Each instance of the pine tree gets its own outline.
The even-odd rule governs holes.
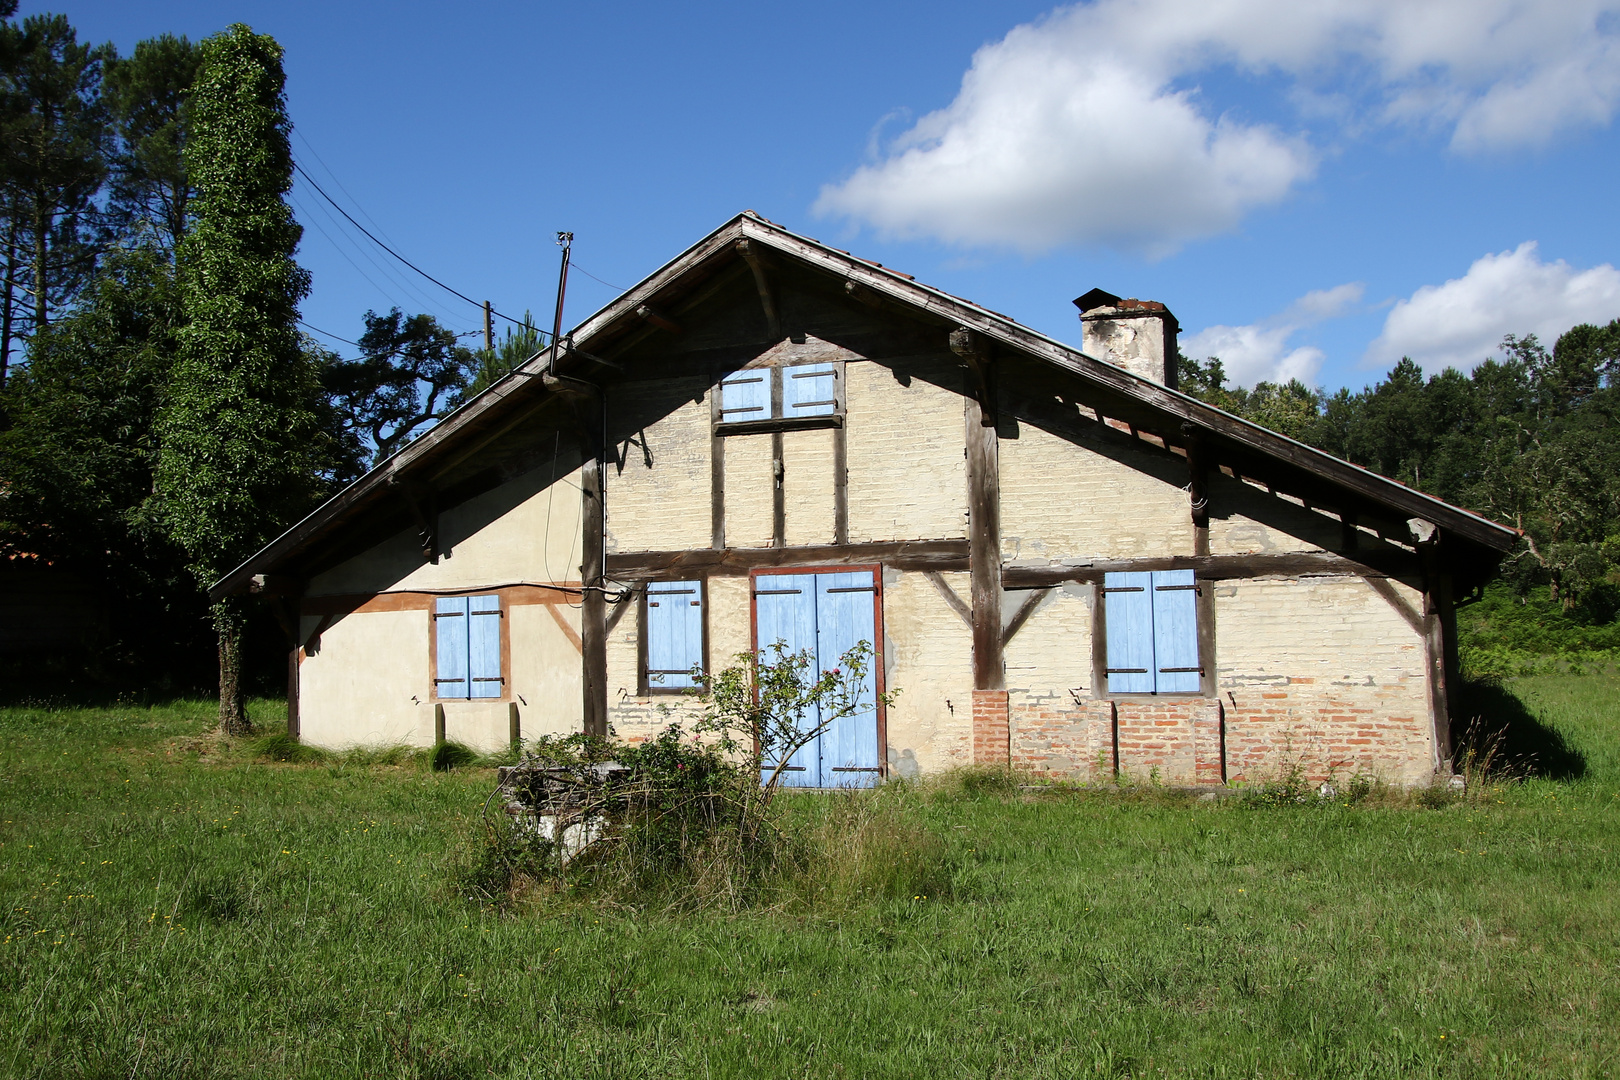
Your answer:
[[[187,553],[191,571],[206,589],[309,508],[316,494],[316,460],[321,443],[318,379],[296,331],[297,305],[309,289],[309,274],[293,261],[301,231],[284,199],[293,179],[281,49],[274,39],[238,23],[205,41],[191,97],[191,129],[183,160],[196,193],[191,202],[192,226],[178,248],[177,265],[181,299],[189,324],[179,332],[179,350],[159,427],[158,489],[170,533]],[[219,655],[221,728],[232,735],[250,731],[241,686],[243,599],[226,596],[212,605]]]

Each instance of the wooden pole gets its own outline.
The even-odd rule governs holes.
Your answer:
[[[582,469],[582,535],[583,555],[581,578],[585,590],[581,610],[581,648],[583,695],[583,727],[586,734],[606,737],[608,733],[608,700],[606,680],[606,602],[603,594],[605,566],[605,523],[604,398],[592,394],[584,406],[584,465]]]
[[[492,317],[492,305],[490,301],[486,300],[483,305],[484,330],[485,350],[490,352],[494,351],[494,337]]]

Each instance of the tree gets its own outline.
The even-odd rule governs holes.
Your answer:
[[[296,329],[297,306],[309,288],[309,276],[293,259],[301,231],[284,199],[291,186],[292,166],[280,45],[238,23],[205,41],[191,97],[191,130],[183,161],[197,192],[191,201],[193,225],[180,244],[176,264],[182,302],[189,323],[179,333],[179,349],[159,423],[160,449],[157,485],[166,524],[187,555],[190,570],[205,590],[310,507],[317,494],[321,445],[319,385]],[[251,731],[243,705],[241,675],[243,607],[240,597],[216,601],[211,609],[218,641],[221,728],[230,734]]]
[[[104,95],[117,143],[113,157],[109,201],[109,223],[126,242],[140,234],[152,235],[161,249],[173,254],[186,231],[193,188],[183,159],[188,131],[188,98],[200,58],[200,48],[183,36],[164,35],[137,43],[131,58],[109,60],[105,68]]]
[[[154,421],[174,360],[182,314],[170,264],[163,253],[144,247],[113,253],[86,288],[76,308],[32,337],[29,364],[18,369],[1,395],[9,422],[0,442],[0,559],[25,553],[46,559],[98,585],[111,606],[111,636],[92,659],[94,672],[163,684],[178,674],[190,684],[186,652],[197,643],[194,627],[206,609],[189,585],[184,558],[154,518],[151,503],[157,451],[153,436]]]
[[[516,328],[508,327],[502,340],[494,349],[481,349],[474,353],[471,381],[462,393],[462,398],[470,398],[497,382],[523,363],[535,356],[543,347],[541,331],[533,324],[532,312],[526,311],[522,325]]]
[[[476,359],[471,351],[456,344],[455,333],[440,326],[432,316],[422,314],[405,317],[396,307],[385,316],[369,311],[364,316],[366,329],[358,341],[363,354],[357,361],[333,360],[322,369],[321,382],[341,417],[350,442],[368,442],[373,449],[372,464],[391,456],[427,425],[435,423],[460,403]]]
[[[97,249],[93,233],[93,201],[106,176],[107,126],[100,93],[103,64],[114,54],[111,47],[82,44],[65,17],[38,15],[0,30],[0,71],[4,85],[4,157],[0,164],[5,183],[6,267],[0,294],[0,382],[4,379],[13,338],[33,333],[48,324],[52,311],[69,303],[94,269]]]

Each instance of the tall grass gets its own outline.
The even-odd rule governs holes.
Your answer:
[[[208,736],[212,704],[0,711],[0,1073],[27,1077],[621,1077],[897,1076],[1602,1077],[1620,1071],[1612,1024],[1620,1009],[1620,850],[1613,839],[1620,806],[1620,678],[1608,674],[1519,679],[1504,691],[1582,757],[1578,774],[1483,786],[1465,798],[1428,807],[1396,797],[1267,806],[1149,790],[1026,790],[1008,774],[968,773],[846,796],[792,795],[784,809],[807,853],[770,902],[733,912],[587,903],[539,890],[501,908],[456,890],[458,859],[495,777],[477,764],[437,773],[420,760],[282,762]],[[256,702],[254,719],[267,724],[275,703]]]

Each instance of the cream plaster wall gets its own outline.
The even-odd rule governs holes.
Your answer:
[[[510,583],[579,581],[581,553],[580,544],[581,500],[577,469],[551,482],[551,472],[542,466],[439,514],[441,556],[434,564],[424,560],[415,529],[407,530],[311,579],[305,594],[311,596],[423,589],[474,589]]]
[[[726,437],[725,442],[724,482],[725,486],[725,541],[727,546],[753,548],[772,546],[774,535],[773,515],[774,489],[772,438],[767,434]],[[703,516],[705,521],[710,520],[710,508],[706,501]],[[701,546],[709,546],[707,539]]]
[[[887,713],[887,759],[892,774],[904,776],[930,773],[970,762],[972,725],[972,647],[970,630],[922,573],[887,570],[884,574],[883,610],[886,689],[897,694]],[[970,581],[966,572],[941,575],[960,597],[970,597]]]
[[[914,377],[906,387],[887,366],[865,361],[846,364],[849,535],[852,542],[962,538],[966,536],[966,494],[964,405],[962,396]]]
[[[1077,444],[1029,423],[1021,423],[1017,438],[1002,438],[999,443],[1002,551],[1006,561],[1095,557],[1100,558],[1160,557],[1193,554],[1193,534],[1188,501],[1185,461],[1162,451],[1123,445],[1104,453],[1085,442]]]
[[[788,545],[831,544],[835,539],[834,468],[833,447],[834,433],[830,430],[809,430],[783,433],[785,540]]]
[[[634,439],[617,447],[624,464],[609,467],[606,488],[606,551],[613,552],[676,550],[710,546],[711,531],[710,405],[706,396],[698,402],[677,393],[677,389],[696,385],[687,381],[642,383],[610,393],[609,408],[650,410],[649,402],[680,401],[679,407],[645,426]]]

